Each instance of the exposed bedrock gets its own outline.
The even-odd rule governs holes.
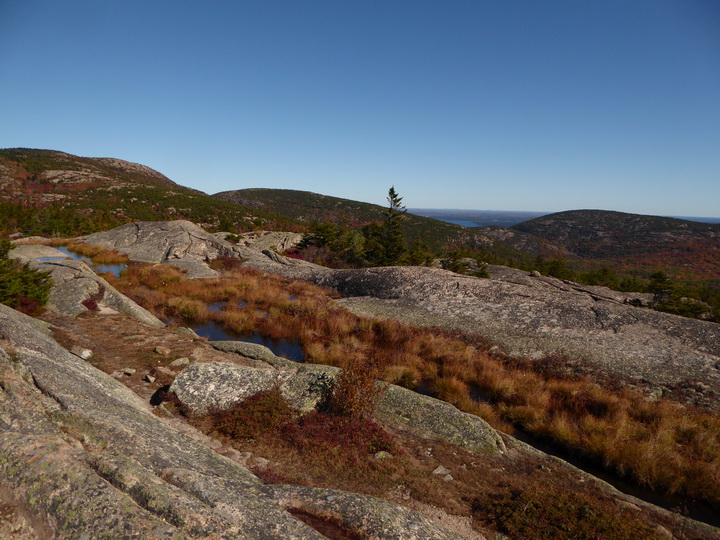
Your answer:
[[[287,486],[267,486],[240,464],[217,453],[153,415],[147,404],[123,385],[58,345],[44,324],[0,304],[0,494],[29,517],[38,538],[266,538],[317,539],[325,537],[286,511],[288,507],[337,515],[349,528],[376,538],[454,538],[453,534],[406,508],[365,496]]]
[[[648,381],[654,385],[673,386],[689,381],[702,381],[710,391],[720,394],[720,325],[634,306],[647,300],[642,294],[621,293],[602,287],[591,287],[542,276],[531,276],[519,270],[490,266],[491,280],[460,275],[444,270],[419,267],[395,267],[358,270],[339,270],[315,280],[320,284],[336,289],[347,297],[339,302],[354,311],[362,314],[395,318],[416,324],[444,326],[478,334],[500,345],[512,354],[540,357],[557,352],[583,358],[623,375]]]

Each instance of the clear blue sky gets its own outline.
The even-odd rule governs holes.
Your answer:
[[[149,165],[177,182],[209,193],[249,187],[293,188],[383,204],[389,186],[394,185],[408,207],[554,211],[593,208],[662,215],[720,216],[720,1],[716,0],[501,0],[326,0],[189,1],[177,0],[0,0],[0,147],[49,148],[89,157],[115,157]]]

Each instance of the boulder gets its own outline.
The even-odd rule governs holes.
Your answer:
[[[332,387],[336,368],[322,369],[302,368],[298,369],[288,368],[277,369],[268,365],[266,369],[229,363],[215,362],[191,364],[176,377],[170,389],[177,399],[194,414],[205,414],[214,410],[226,410],[255,394],[277,388],[290,405],[299,410],[307,412],[316,408],[322,401],[326,400]]]

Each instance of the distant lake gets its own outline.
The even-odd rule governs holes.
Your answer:
[[[548,214],[545,212],[503,211],[463,210],[446,209],[407,209],[410,213],[439,220],[469,228],[489,226],[510,227],[516,224]]]
[[[436,218],[434,219],[441,219],[439,220],[444,221],[465,227],[474,227],[481,226],[476,223],[477,222],[472,221],[462,220],[444,219]]]

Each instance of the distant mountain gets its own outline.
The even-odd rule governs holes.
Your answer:
[[[273,210],[308,224],[315,222],[331,221],[335,222],[344,221],[351,227],[359,227],[370,222],[383,220],[386,208],[382,206],[298,190],[254,188],[222,192],[213,195],[215,198],[262,210]],[[464,245],[471,247],[491,246],[493,242],[478,232],[453,224],[408,213],[404,226],[406,236],[411,243],[416,240],[422,240],[429,244],[431,248],[438,249],[450,244]]]
[[[720,224],[710,224],[672,218],[642,215],[600,210],[576,210],[547,215],[515,225],[510,230],[542,239],[565,250],[568,256],[606,261],[622,268],[667,269],[679,275],[688,274],[705,279],[720,279]]]
[[[244,207],[215,199],[200,191],[178,185],[161,173],[143,165],[112,158],[87,158],[56,151],[18,148],[0,150],[0,229],[9,228],[33,234],[82,234],[110,228],[134,220],[152,221],[174,219],[186,219],[208,226],[229,226],[240,223],[246,227],[275,225],[290,229],[296,225],[296,221],[276,213]]]

